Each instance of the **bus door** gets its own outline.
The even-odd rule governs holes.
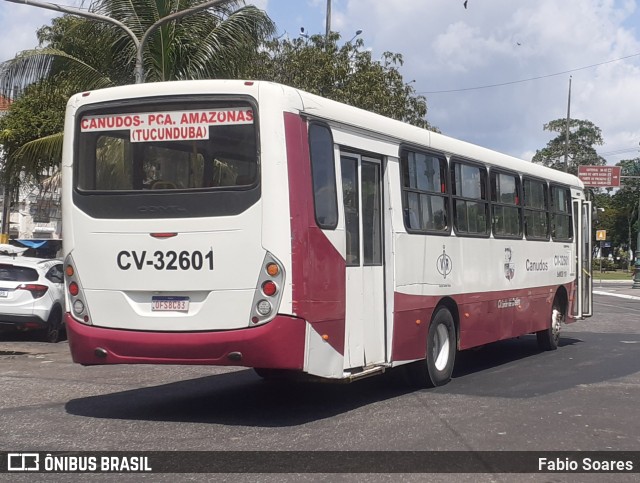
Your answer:
[[[573,199],[573,207],[576,230],[575,228],[577,246],[576,267],[576,294],[573,313],[574,317],[579,319],[592,316],[593,312],[592,285],[592,243],[591,239],[592,213],[592,202],[579,199]]]
[[[345,363],[346,367],[357,367],[374,365],[385,361],[385,310],[382,199],[381,164],[380,160],[349,153],[341,153],[342,190],[344,207],[346,248],[346,318]]]

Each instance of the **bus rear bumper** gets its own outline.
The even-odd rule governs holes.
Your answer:
[[[268,323],[260,326],[236,330],[203,332],[154,332],[111,329],[82,324],[76,321],[68,312],[64,317],[73,361],[82,365],[133,364],[225,365],[266,368],[303,369],[304,359],[306,322],[299,318],[279,315]]]

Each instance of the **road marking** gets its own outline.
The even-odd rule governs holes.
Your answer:
[[[617,305],[613,305],[599,302],[594,302],[594,306],[610,307],[615,308],[619,308],[621,307]],[[625,307],[626,312],[627,311],[640,312],[640,308],[629,307]]]
[[[636,296],[629,295],[623,294],[619,294],[608,292],[597,291],[593,291],[593,294],[598,295],[603,295],[616,297],[633,300],[640,300],[640,297]]]

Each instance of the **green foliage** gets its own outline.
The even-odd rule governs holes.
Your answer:
[[[21,97],[13,102],[8,113],[0,118],[0,142],[9,160],[15,160],[7,163],[2,172],[4,184],[15,185],[20,176],[23,156],[28,155],[29,143],[35,139],[45,138],[49,146],[57,142],[49,137],[63,130],[63,115],[67,97],[54,89],[50,89],[45,80],[44,82],[29,86]],[[42,175],[51,167],[58,163],[58,157],[49,150],[43,150],[32,157],[33,174],[35,178]]]
[[[593,263],[593,267],[595,271],[603,271],[603,272],[616,270],[617,266],[615,260],[611,260],[605,257],[606,258],[602,258],[596,259]]]
[[[69,80],[77,80],[79,85],[74,88],[74,92],[91,88],[94,82],[99,79],[98,85],[103,84],[107,86],[124,84],[133,82],[134,78],[132,68],[125,64],[121,51],[116,48],[112,48],[116,42],[116,31],[114,27],[108,24],[70,15],[66,15],[52,19],[51,25],[42,27],[36,32],[41,48],[49,49],[65,54],[45,56],[51,64],[50,71],[46,77],[63,75]],[[96,79],[88,79],[77,71],[83,64],[88,65],[94,71]],[[43,69],[34,69],[34,75],[39,76],[43,74]]]
[[[632,252],[637,251],[638,211],[640,200],[640,179],[623,178],[623,183],[620,189],[612,193],[596,193],[593,204],[598,208],[596,221],[594,218],[594,229],[607,231],[607,240],[614,247],[627,251],[631,248]],[[640,157],[632,160],[624,160],[616,164],[622,167],[621,173],[622,177],[631,176],[640,176]],[[629,263],[629,256],[624,259]],[[630,262],[634,262],[632,256]]]
[[[579,165],[590,165],[601,166],[606,165],[606,160],[598,155],[594,146],[604,144],[600,128],[588,120],[570,119],[569,126],[569,142],[568,146],[567,171],[572,174],[577,175]],[[544,130],[559,133],[556,137],[548,142],[546,147],[536,151],[532,161],[561,171],[565,170],[564,158],[566,149],[566,119],[556,119],[544,125]]]
[[[616,164],[621,167],[621,176],[623,176],[623,186],[612,196],[612,206],[618,214],[618,221],[621,243],[632,247],[634,251],[640,249],[637,246],[637,234],[640,227],[638,220],[638,211],[640,207],[640,178],[624,178],[628,176],[635,176],[640,177],[640,158],[636,158],[631,160],[623,160]]]
[[[245,64],[244,77],[272,81],[292,86],[312,93],[412,124],[421,127],[438,131],[425,120],[427,110],[426,98],[416,94],[411,84],[405,82],[399,70],[403,62],[402,54],[385,52],[380,60],[373,59],[370,51],[363,48],[364,44],[361,39],[339,45],[340,35],[333,31],[327,39],[324,35],[305,36],[294,39],[276,39],[266,43],[264,49],[257,53],[252,62]]]
[[[42,95],[51,99],[67,99],[72,93],[134,82],[135,50],[134,41],[120,28],[112,24],[65,15],[37,31],[41,47],[19,53],[16,57],[0,65],[0,92],[8,98],[16,87],[27,97]],[[275,25],[264,12],[251,5],[237,8],[244,2],[237,0],[172,21],[156,30],[149,38],[143,53],[143,62],[147,82],[236,76],[243,63],[253,56],[259,45],[275,31]],[[65,106],[49,108],[47,102],[31,99],[24,102],[14,102],[8,115],[10,124],[3,136],[7,156],[3,168],[3,176],[15,185],[19,173],[24,173],[27,178],[38,178],[43,171],[59,165],[61,157],[61,135]],[[202,4],[206,0],[96,0],[91,3],[90,10],[121,21],[141,39],[144,32],[159,19],[174,12]],[[13,108],[34,112],[11,115]],[[50,137],[52,123],[58,126],[58,134]],[[29,86],[36,84],[41,94],[35,95]],[[50,123],[39,117],[52,114]]]
[[[640,179],[623,179],[623,186],[614,192],[609,188],[607,194],[596,189],[589,189],[594,199],[594,206],[605,210],[598,212],[598,220],[594,222],[594,229],[607,230],[607,240],[615,247],[637,250],[637,234],[639,229],[638,214],[640,191]],[[606,160],[597,154],[595,146],[604,144],[600,128],[588,120],[570,119],[570,128],[568,158],[568,172],[577,175],[579,165],[593,165],[602,166],[606,165]],[[566,131],[566,119],[557,119],[544,125],[545,130],[558,133],[556,137],[549,141],[546,147],[536,151],[533,161],[561,171],[565,170],[564,162]],[[624,160],[616,164],[622,167],[621,176],[640,176],[640,158]]]
[[[243,2],[235,0],[164,24],[149,37],[147,46],[142,55],[147,82],[193,79],[234,77],[238,69],[238,61],[245,59],[267,38],[275,32],[275,25],[265,13],[252,5],[236,8]],[[173,13],[202,4],[206,0],[99,0],[95,3],[97,12],[123,21],[140,40],[148,28],[160,19]],[[135,48],[128,35],[118,28],[114,44],[114,50],[121,53],[120,62],[129,67],[128,71],[132,73],[135,62]]]

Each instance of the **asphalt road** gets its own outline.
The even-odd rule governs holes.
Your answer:
[[[26,337],[0,333],[0,451],[105,451],[190,450],[366,451],[435,450],[632,451],[640,449],[640,299],[620,298],[612,284],[609,295],[595,295],[595,317],[564,327],[559,350],[540,353],[533,335],[458,354],[453,380],[448,385],[427,391],[407,388],[400,370],[347,385],[264,382],[248,369],[189,366],[116,366],[84,367],[71,363],[66,342],[55,344],[32,342]],[[590,474],[574,479],[553,475],[538,481],[586,481]],[[493,475],[488,481],[515,481],[507,475]],[[626,475],[618,475],[610,481],[625,481]],[[478,481],[477,475],[470,475],[468,481]]]

